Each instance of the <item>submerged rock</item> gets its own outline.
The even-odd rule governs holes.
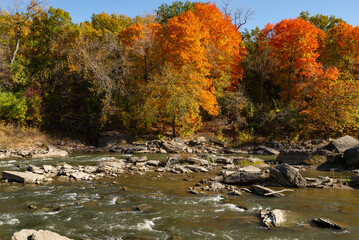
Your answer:
[[[286,211],[278,209],[275,209],[270,211],[266,210],[262,210],[260,213],[262,221],[265,226],[269,228],[279,227],[283,227],[285,226],[286,218]]]
[[[68,238],[67,237],[61,236],[58,234],[50,231],[44,230],[38,230],[38,231],[30,229],[24,229],[20,231],[15,233],[12,237],[11,240],[72,240]]]
[[[315,218],[317,219],[313,219],[312,222],[316,224],[319,227],[326,228],[330,228],[340,230],[346,230],[343,227],[327,219],[321,218]]]

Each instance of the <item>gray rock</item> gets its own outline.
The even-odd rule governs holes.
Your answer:
[[[345,136],[331,141],[326,148],[332,151],[339,152],[337,153],[342,153],[346,150],[357,146],[359,145],[359,141],[356,139],[350,136],[347,135]]]
[[[280,164],[275,168],[270,169],[270,176],[275,180],[281,185],[285,187],[296,187],[300,188],[302,187],[306,187],[307,183],[306,181],[301,175],[298,170],[285,163],[281,163],[283,164]]]
[[[44,230],[39,230],[37,231],[35,230],[24,229],[20,231],[13,234],[15,235],[12,236],[12,240],[55,240],[72,240],[66,237],[62,236],[61,236],[58,234],[50,231]]]
[[[185,165],[184,167],[192,171],[197,172],[208,172],[208,169],[204,167],[193,165]]]
[[[97,164],[98,168],[97,172],[103,172],[110,173],[108,172],[115,173],[121,173],[125,170],[124,169],[126,166],[125,162],[122,160],[109,160],[107,161],[100,162]]]
[[[269,228],[280,227],[281,227],[285,226],[286,218],[286,211],[278,209],[276,209],[269,211],[265,210],[261,210],[260,214],[261,216],[262,221],[265,226]]]
[[[167,160],[165,162],[165,167],[170,167],[172,166],[180,163],[181,157],[180,155],[174,155],[176,156],[171,156],[167,157]]]
[[[349,149],[345,150],[344,154],[344,158],[345,162],[348,167],[359,167],[359,145],[354,147],[353,147]]]
[[[263,151],[264,154],[273,155],[279,155],[280,152],[272,148],[264,146],[259,146],[258,149]]]
[[[260,172],[234,172],[234,173],[227,175],[229,176],[224,177],[223,182],[227,184],[242,185],[246,185],[258,182],[263,180],[264,176],[264,173]]]
[[[131,156],[128,160],[128,162],[133,163],[141,162],[145,162],[148,161],[147,156],[143,156],[139,157],[135,156]]]
[[[312,222],[316,224],[319,227],[326,228],[330,228],[340,230],[346,230],[343,227],[327,219],[321,218],[315,218],[317,219],[313,219]]]
[[[303,164],[304,161],[309,160],[311,156],[315,153],[313,150],[301,149],[284,149],[286,150],[281,150],[279,154],[276,159],[278,162],[292,165],[296,165]]]
[[[262,170],[257,167],[251,165],[247,166],[238,168],[238,171],[241,172],[262,172],[260,171]]]
[[[45,178],[43,175],[37,174],[30,172],[26,172],[8,171],[3,171],[2,174],[2,178],[3,180],[7,180],[10,182],[29,183],[35,183],[39,181],[43,181]]]
[[[206,160],[198,158],[190,157],[182,160],[182,161],[186,163],[193,164],[197,164],[203,166],[208,166],[209,164],[210,163]]]
[[[147,161],[146,164],[150,166],[157,166],[155,167],[159,166],[160,162],[161,161],[155,160],[149,160],[151,161]]]
[[[218,157],[220,158],[216,158],[215,161],[216,163],[227,164],[233,164],[233,158],[232,158]]]

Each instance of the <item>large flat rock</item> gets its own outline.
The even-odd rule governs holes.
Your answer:
[[[10,182],[29,183],[34,183],[38,181],[42,181],[45,177],[43,175],[37,174],[31,172],[27,172],[9,171],[3,171],[2,174],[2,178],[3,180],[7,180]]]
[[[72,240],[69,238],[65,237],[53,232],[45,230],[38,230],[38,231],[31,229],[24,229],[20,231],[15,233],[12,237],[11,240]]]

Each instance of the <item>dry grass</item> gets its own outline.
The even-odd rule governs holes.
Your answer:
[[[35,147],[38,148],[46,148],[49,143],[49,137],[42,133],[37,129],[33,128],[27,128],[19,127],[11,125],[5,125],[0,122],[0,149],[27,149]]]

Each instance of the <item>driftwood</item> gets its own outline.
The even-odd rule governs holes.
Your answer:
[[[289,191],[294,191],[290,189],[279,190],[281,191],[275,191],[266,187],[259,185],[252,185],[252,189],[257,193],[263,196],[284,197],[282,196],[286,196],[280,192]]]
[[[294,190],[290,189],[282,189],[284,190],[276,191],[264,194],[264,196],[267,196],[279,193],[286,192],[294,192]]]

